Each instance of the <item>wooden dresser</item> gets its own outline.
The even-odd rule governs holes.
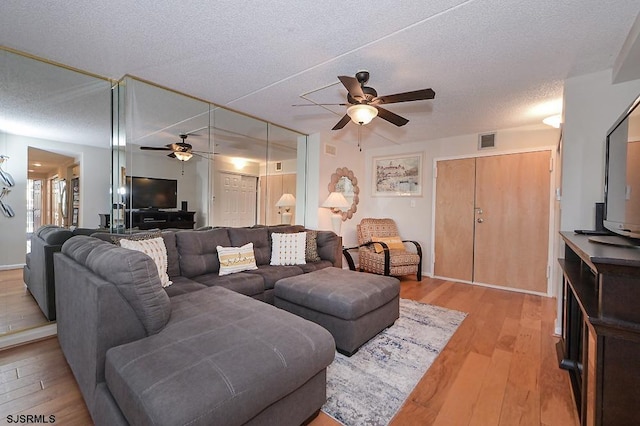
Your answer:
[[[562,338],[558,345],[560,367],[569,371],[573,390],[582,425],[640,425],[640,248],[620,247],[590,241],[588,236],[563,231],[561,235],[565,243],[564,259],[559,260],[563,273],[563,327]]]

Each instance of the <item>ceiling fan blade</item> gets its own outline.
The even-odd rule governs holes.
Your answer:
[[[348,76],[338,76],[338,78],[345,87],[351,96],[352,97],[359,100],[363,100],[367,98],[364,93],[360,84],[356,78]]]
[[[167,156],[171,158],[176,158],[176,156],[174,152],[171,153],[167,155]]]
[[[294,107],[305,106],[345,106],[350,104],[342,103],[327,104],[321,103],[313,103],[311,104],[295,104],[291,105]]]
[[[342,118],[332,129],[333,130],[337,130],[341,129],[351,120],[349,116],[346,113]]]
[[[381,96],[374,100],[373,104],[386,104],[404,102],[423,100],[433,99],[435,97],[435,93],[430,87],[429,89],[425,89],[401,93],[391,95]]]
[[[141,146],[140,149],[143,150],[151,150],[168,151],[172,151],[172,149],[168,147],[155,147],[145,146]]]
[[[409,120],[398,115],[390,111],[376,105],[378,112],[378,117],[379,117],[399,127],[408,124]]]

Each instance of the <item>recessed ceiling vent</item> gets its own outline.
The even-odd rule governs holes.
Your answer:
[[[478,141],[478,148],[479,150],[495,148],[495,140],[496,134],[494,131],[493,133],[479,134]]]

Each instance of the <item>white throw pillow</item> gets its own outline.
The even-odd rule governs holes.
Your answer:
[[[239,247],[227,247],[217,246],[218,257],[220,263],[219,276],[227,275],[232,273],[257,269],[253,247],[253,243],[251,242]]]
[[[306,248],[306,232],[301,232],[297,233],[273,233],[271,237],[272,237],[271,265],[295,265],[306,264],[305,258]]]
[[[156,265],[161,282],[163,288],[172,285],[167,273],[167,268],[168,264],[166,246],[162,237],[155,238],[142,240],[119,239],[119,243],[121,247],[142,252],[152,258]]]

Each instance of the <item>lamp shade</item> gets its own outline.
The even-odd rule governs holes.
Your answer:
[[[359,104],[351,106],[347,109],[347,113],[353,122],[360,125],[364,125],[370,123],[378,114],[378,110],[374,107],[370,105],[364,104]]]
[[[179,160],[185,162],[183,161],[187,161],[192,158],[192,154],[189,152],[174,152],[175,157]]]
[[[276,203],[276,207],[292,207],[296,205],[296,200],[294,196],[292,194],[288,193],[284,193]]]
[[[341,192],[331,192],[330,194],[321,206],[326,208],[345,209],[350,207],[351,205],[346,199]]]

